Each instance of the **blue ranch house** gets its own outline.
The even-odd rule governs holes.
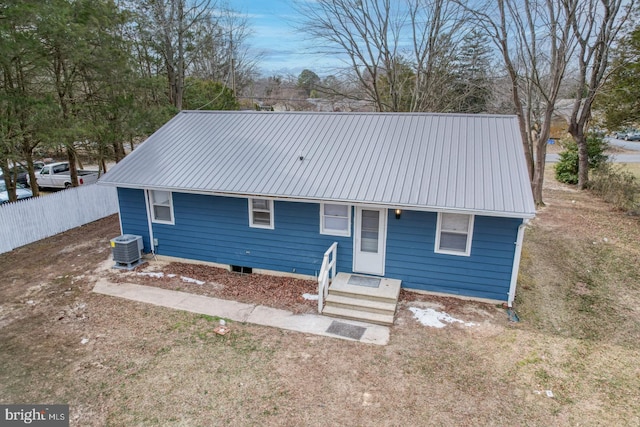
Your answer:
[[[336,242],[336,271],[401,280],[404,288],[441,294],[456,295],[513,304],[524,228],[535,210],[516,116],[406,113],[351,113],[182,111],[100,179],[100,184],[117,186],[122,234],[142,235],[145,251],[168,257],[209,262],[236,270],[318,277],[326,250]]]

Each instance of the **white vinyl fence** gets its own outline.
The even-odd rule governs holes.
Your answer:
[[[118,212],[117,192],[114,187],[97,185],[93,184],[65,190],[41,197],[29,199],[0,206],[0,254],[16,248],[94,221]]]

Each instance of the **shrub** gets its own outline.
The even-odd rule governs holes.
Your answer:
[[[605,163],[594,171],[590,185],[591,189],[598,195],[606,201],[615,205],[616,207],[634,214],[640,214],[640,180],[630,172],[626,171],[619,165]]]
[[[577,144],[572,140],[567,139],[560,142],[564,150],[559,155],[559,160],[555,167],[555,176],[558,181],[569,184],[578,184],[578,164],[579,164]],[[597,136],[594,134],[587,135],[587,145],[589,168],[590,170],[598,168],[607,161],[607,157],[604,153],[607,147],[607,144],[602,137]]]

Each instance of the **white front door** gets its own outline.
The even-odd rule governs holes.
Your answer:
[[[387,209],[380,209],[356,207],[354,242],[354,252],[353,271],[357,272],[383,276],[384,274],[386,241]]]

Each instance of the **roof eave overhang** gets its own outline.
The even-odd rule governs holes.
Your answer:
[[[178,192],[194,194],[220,196],[228,197],[249,198],[255,197],[264,198],[280,201],[303,202],[312,202],[316,203],[325,202],[348,204],[363,206],[380,207],[431,212],[439,212],[462,213],[478,215],[512,218],[530,219],[535,217],[535,212],[518,212],[468,209],[442,206],[421,205],[402,203],[396,203],[376,201],[334,199],[330,198],[320,199],[316,197],[294,196],[271,194],[248,193],[214,190],[193,189],[176,187],[165,187],[103,181],[99,181],[98,184],[108,186],[133,189],[148,190],[156,190]]]

